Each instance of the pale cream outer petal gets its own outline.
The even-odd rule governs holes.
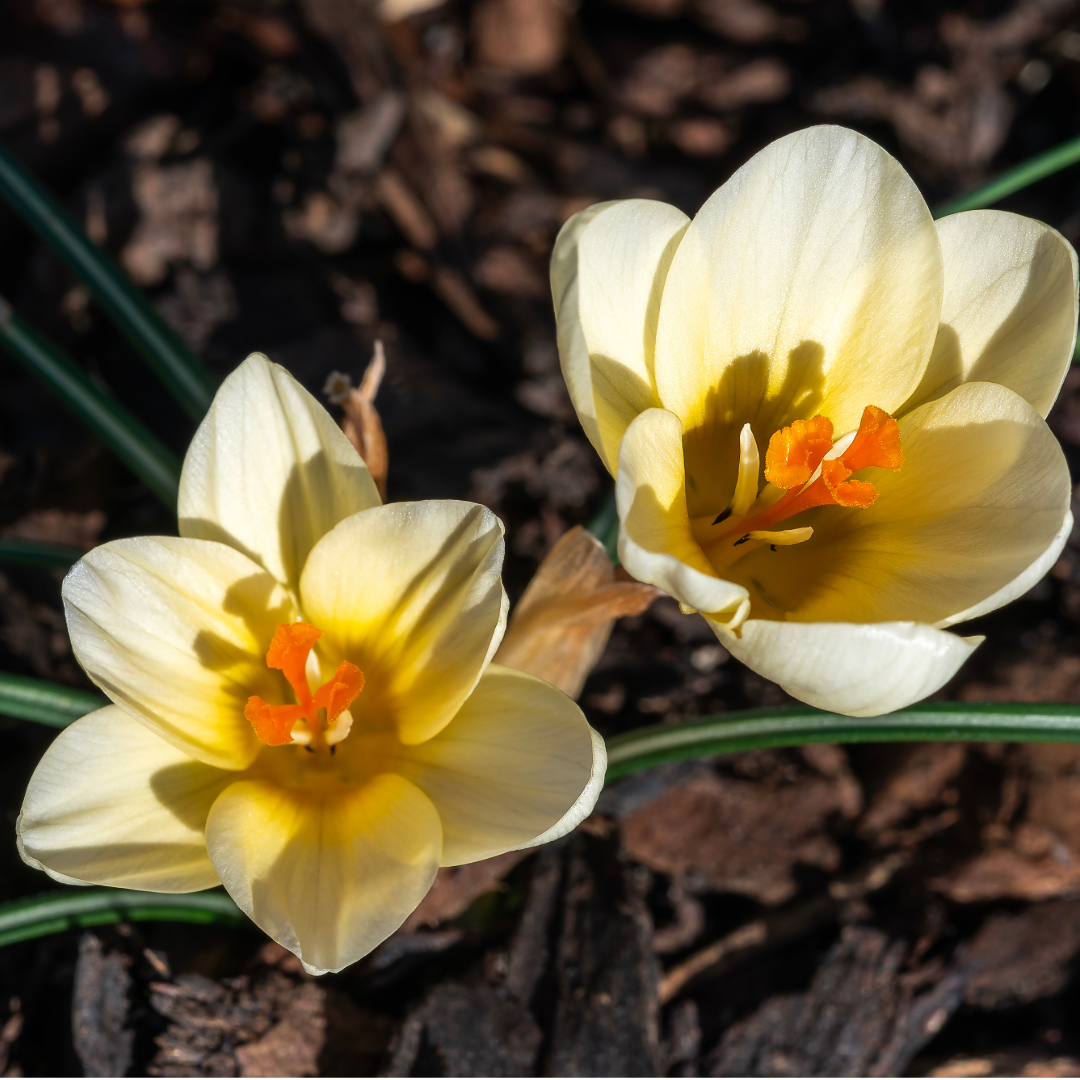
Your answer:
[[[606,767],[606,748],[575,703],[555,687],[529,674],[499,665],[490,665],[457,715],[433,740],[402,749],[400,771],[425,792],[439,812],[443,833],[442,866],[468,863],[510,850],[540,844],[569,832],[592,811],[602,786]]]
[[[757,154],[706,202],[679,243],[666,280],[658,320],[655,375],[661,405],[681,417],[686,433],[692,516],[722,510],[735,485],[740,428],[749,421],[761,448],[782,425],[820,413],[832,419],[837,433],[856,428],[868,403],[893,413],[916,388],[928,362],[938,325],[942,290],[942,267],[936,228],[922,196],[898,162],[873,142],[852,131],[837,127],[815,127],[781,138]]]
[[[249,556],[294,591],[305,561],[314,544],[338,522],[356,512],[380,504],[379,494],[364,462],[324,408],[286,370],[255,353],[225,380],[191,443],[184,462],[179,495],[179,529],[182,536],[224,542]]]
[[[1045,418],[1053,404],[1072,359],[1077,330],[1078,296],[1077,256],[1071,245],[1057,231],[1035,220],[1002,211],[982,210],[951,215],[937,223],[944,264],[944,291],[940,327],[928,370],[904,411],[944,394],[962,382],[993,382],[1006,386],[1021,395]]]
[[[711,626],[730,653],[762,676],[777,683],[791,696],[823,710],[859,717],[882,715],[913,704],[944,686],[984,638],[964,637],[913,622],[851,623],[798,623],[749,619],[736,636],[714,621]]]
[[[791,622],[864,622],[905,620],[942,626],[1013,597],[1032,571],[1040,575],[1060,548],[1063,528],[1070,511],[1071,483],[1067,464],[1058,443],[1039,414],[1016,393],[995,383],[966,383],[900,419],[904,463],[900,471],[866,470],[878,493],[876,502],[866,510],[826,507],[792,519],[790,525],[811,525],[816,531],[809,542],[773,552],[762,546],[734,566],[744,579],[758,582],[765,598]]]
[[[995,610],[1021,597],[1031,589],[1047,574],[1057,561],[1069,538],[1074,526],[1073,514],[1068,512],[1061,528],[1044,553],[1033,562],[1012,581],[984,600],[935,624],[943,628],[972,619]]]
[[[471,693],[502,638],[509,604],[500,580],[504,546],[502,523],[490,510],[473,503],[431,500],[412,503],[395,503],[361,512],[338,525],[313,550],[301,579],[302,607],[306,617],[326,633],[319,647],[331,669],[344,659],[358,666],[365,675],[365,689],[350,709],[357,724],[378,728],[394,727],[402,741],[411,744],[431,738],[447,725]]]
[[[570,219],[559,233],[552,256],[551,275],[563,372],[582,425],[610,472],[615,473],[619,442],[630,421],[641,411],[659,405],[652,368],[660,300],[670,262],[689,221],[683,212],[663,202],[634,199],[591,207]]]
[[[69,633],[76,658],[94,682],[119,706],[175,747],[209,765],[235,769],[246,768],[262,747],[243,712],[248,697],[255,694],[272,701],[282,700],[283,682],[265,663],[265,654],[278,623],[292,621],[295,613],[285,589],[246,556],[224,544],[182,538],[144,537],[114,541],[94,549],[74,566],[65,579],[62,590]]]
[[[237,774],[208,766],[185,755],[113,705],[81,718],[59,734],[40,761],[27,787],[17,828],[18,845],[24,860],[63,881],[174,893],[205,889],[220,884],[206,851],[204,827],[212,803]]]
[[[337,971],[361,958],[397,929],[428,892],[438,870],[441,841],[440,818],[428,798],[414,785],[399,775],[381,774],[360,785],[323,785],[311,789],[282,787],[265,780],[243,780],[228,787],[211,807],[206,829],[207,848],[216,871],[235,902],[273,939],[296,954],[311,975]]]
[[[746,588],[718,577],[693,535],[687,509],[681,423],[673,413],[660,409],[648,409],[630,424],[620,446],[616,496],[620,525],[618,549],[621,562],[635,579],[662,588],[686,607],[709,613],[727,626],[737,626],[749,611],[749,595]]]

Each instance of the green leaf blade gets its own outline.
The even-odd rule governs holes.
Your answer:
[[[154,493],[172,512],[176,510],[181,465],[177,457],[140,421],[118,402],[110,397],[94,384],[78,365],[16,314],[4,300],[0,297],[0,344],[33,375],[61,399]]]
[[[789,708],[750,710],[643,728],[621,734],[608,741],[608,781],[661,764],[759,748],[792,747],[812,743],[893,742],[935,740],[1080,742],[1080,705],[1056,705],[946,702],[925,703],[881,717],[854,718],[798,706]]]
[[[89,289],[114,325],[144,359],[168,391],[193,420],[198,421],[206,414],[216,389],[215,380],[206,367],[197,359],[146,298],[126,277],[115,263],[93,243],[66,209],[0,144],[0,194],[20,216],[54,251]]]
[[[109,704],[108,700],[96,693],[66,687],[36,679],[7,673],[0,673],[0,714],[59,728],[66,727],[81,717]]]

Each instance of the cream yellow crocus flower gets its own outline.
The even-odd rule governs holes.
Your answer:
[[[113,702],[61,732],[30,781],[17,830],[23,858],[63,882],[187,893],[222,883],[243,911],[315,973],[338,970],[368,952],[403,922],[429,889],[439,866],[466,863],[564,835],[591,811],[604,776],[605,748],[573,701],[540,679],[489,662],[505,630],[507,600],[501,583],[502,529],[493,513],[473,503],[436,501],[383,505],[363,462],[323,408],[282,369],[253,355],[224,383],[187,453],[179,493],[180,536],[118,540],[93,550],[70,571],[62,590],[73,648],[84,669]]]
[[[621,560],[630,573],[705,615],[723,644],[750,667],[814,706],[860,716],[890,712],[930,694],[952,676],[981,639],[956,636],[944,628],[994,609],[1026,592],[1054,563],[1071,528],[1069,475],[1063,455],[1044,422],[1071,359],[1077,324],[1077,260],[1071,247],[1054,229],[1014,214],[980,210],[935,221],[903,167],[874,143],[849,130],[820,126],[780,139],[755,156],[709,199],[692,221],[674,207],[642,199],[596,205],[568,220],[555,244],[552,278],[563,372],[584,430],[617,482]]]

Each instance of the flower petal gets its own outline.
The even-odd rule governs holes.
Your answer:
[[[656,384],[662,406],[678,415],[685,426],[691,517],[721,510],[735,487],[742,423],[749,422],[760,447],[783,425],[820,413],[832,419],[837,433],[855,429],[867,403],[893,413],[917,386],[928,362],[937,328],[942,294],[942,269],[937,232],[922,196],[897,161],[866,137],[839,127],[814,127],[777,140],[756,155],[708,200],[683,236],[670,267],[660,307],[655,362]]]
[[[1060,546],[1072,496],[1069,471],[1060,447],[1043,420],[1027,402],[1008,388],[988,383],[967,383],[900,419],[904,464],[898,472],[867,471],[878,493],[875,503],[865,510],[825,507],[786,522],[815,528],[808,542],[773,552],[763,546],[735,564],[733,573],[758,585],[762,598],[790,622],[865,622],[909,620],[940,626],[988,609],[989,598],[1012,599],[1035,563],[1044,569]],[[754,605],[754,618],[764,613],[764,606]]]
[[[852,623],[799,623],[752,619],[743,624],[737,635],[710,621],[721,643],[738,659],[766,678],[778,683],[787,693],[815,707],[852,716],[876,716],[904,708],[944,686],[984,638],[965,638],[925,625],[910,622]]]
[[[739,625],[750,607],[746,588],[719,578],[692,534],[685,487],[681,421],[673,413],[660,409],[650,409],[638,416],[628,427],[620,448],[616,498],[620,523],[619,558],[629,573],[638,580],[663,589],[689,608],[710,613],[728,625]]]
[[[284,369],[255,353],[226,379],[188,449],[182,473],[179,498],[179,527],[181,536],[223,542],[246,554],[295,591],[304,562],[315,543],[337,523],[355,512],[381,504],[378,492],[364,462],[323,407]]]
[[[659,405],[652,369],[659,301],[672,256],[690,220],[681,211],[662,202],[636,199],[595,205],[569,219],[557,238],[551,262],[551,276],[563,373],[583,427],[610,472],[615,472],[619,442],[629,422],[642,410]]]
[[[1053,404],[1072,359],[1077,329],[1077,257],[1071,245],[1055,230],[1033,219],[1000,211],[982,210],[950,215],[937,224],[944,263],[944,292],[940,326],[929,368],[904,411],[946,393],[961,382],[994,382],[1010,388],[1027,400],[1044,418]]]
[[[344,660],[354,664],[364,673],[366,687],[350,708],[356,723],[377,728],[393,725],[403,743],[421,742],[439,733],[465,702],[502,638],[508,605],[500,577],[504,548],[501,523],[489,510],[472,503],[434,500],[414,503],[396,503],[362,512],[337,525],[313,550],[300,581],[304,615],[326,633],[319,647],[331,670]]]
[[[393,774],[381,774],[362,785],[323,785],[313,788],[287,788],[262,780],[239,781],[226,789],[212,806],[206,828],[207,847],[215,869],[233,899],[266,933],[298,956],[311,975],[337,971],[361,958],[399,927],[428,891],[438,870],[441,833],[438,814],[427,797],[412,782]]]
[[[168,892],[190,892],[220,884],[205,848],[204,827],[212,803],[237,774],[203,764],[187,756],[115,706],[108,706],[80,719],[60,733],[40,761],[28,785],[17,828],[19,847],[24,860],[63,882]]]
[[[580,709],[568,697],[544,681],[514,669],[491,664],[457,715],[434,739],[402,749],[401,771],[427,794],[439,812],[443,831],[442,865],[459,865],[511,850],[546,842],[569,832],[591,812],[603,784],[606,767],[606,749],[602,739],[590,727]]]
[[[1061,528],[1045,551],[1013,580],[979,603],[939,621],[936,625],[941,628],[947,627],[976,618],[999,608],[1021,597],[1035,586],[1053,567],[1069,539],[1074,526],[1073,514],[1068,512]]]
[[[111,542],[93,550],[71,569],[64,582],[63,596],[73,651],[88,675],[114,702],[178,749],[208,764],[231,769],[245,768],[262,747],[243,711],[248,697],[254,694],[270,700],[280,700],[284,682],[265,665],[265,653],[279,622],[290,622],[295,615],[286,591],[266,572],[241,553],[220,543],[180,538],[146,537]]]

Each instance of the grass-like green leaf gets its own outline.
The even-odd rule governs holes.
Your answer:
[[[586,525],[587,530],[595,536],[604,546],[609,556],[615,564],[619,565],[617,547],[619,524],[614,491],[612,491],[596,514]]]
[[[933,217],[940,218],[960,212],[990,207],[1005,197],[1080,161],[1080,137],[1076,137],[1043,153],[1031,158],[976,189],[951,200],[933,210]]]
[[[0,538],[0,563],[30,566],[43,569],[67,569],[82,557],[84,552],[76,548],[27,540]]]
[[[732,712],[671,724],[643,727],[608,739],[608,780],[668,762],[767,747],[790,747],[813,743],[890,742],[924,740],[1080,742],[1080,705],[929,702],[879,717],[855,718],[820,711],[807,706]]]
[[[117,401],[106,394],[65,354],[17,315],[4,300],[0,297],[0,342],[20,363],[59,397],[94,433],[98,435],[143,482],[175,513],[180,473],[180,461],[148,428]]]
[[[0,672],[0,714],[56,727],[66,727],[77,719],[108,704],[104,697],[94,692],[79,690],[23,676]]]
[[[110,924],[122,921],[169,921],[251,927],[252,925],[227,894],[219,890],[187,894],[167,894],[108,888],[73,888],[6,902],[0,905],[0,946],[77,928]]]
[[[54,251],[90,290],[97,302],[116,327],[144,359],[177,402],[195,421],[201,420],[208,409],[216,388],[213,376],[192,353],[141,292],[128,279],[114,262],[92,242],[68,211],[0,145],[0,194],[19,215]]]

